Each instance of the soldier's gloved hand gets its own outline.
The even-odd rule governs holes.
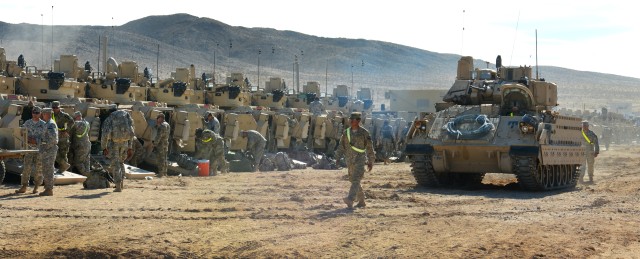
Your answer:
[[[597,157],[599,153],[594,153],[594,158]]]
[[[127,151],[127,160],[131,159],[133,156],[133,151],[130,147]]]
[[[109,155],[109,153],[108,149],[103,149],[103,154],[105,157]]]
[[[367,164],[367,168],[369,172],[372,170],[373,164],[374,163],[370,162]]]

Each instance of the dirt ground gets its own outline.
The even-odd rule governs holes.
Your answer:
[[[0,258],[103,257],[143,257],[192,258],[231,257],[300,257],[307,258],[330,257],[467,258],[473,257],[562,258],[602,257],[609,258],[640,258],[640,146],[613,146],[611,151],[605,151],[597,158],[595,183],[560,192],[527,192],[519,190],[512,175],[487,175],[480,189],[429,189],[417,187],[407,163],[388,165],[376,164],[372,172],[367,174],[363,183],[368,202],[367,208],[347,209],[341,201],[348,191],[349,183],[343,179],[346,170],[301,170],[286,172],[234,173],[213,177],[171,177],[148,180],[126,180],[124,193],[114,193],[112,189],[84,190],[81,185],[55,186],[53,197],[40,197],[31,194],[13,195],[18,186],[15,182],[0,185]]]

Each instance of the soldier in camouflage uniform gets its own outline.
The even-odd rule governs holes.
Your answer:
[[[52,117],[54,121],[58,127],[59,137],[58,148],[58,152],[56,157],[56,161],[59,166],[59,172],[61,173],[65,171],[71,167],[68,160],[68,156],[70,144],[70,136],[68,131],[74,123],[74,119],[67,113],[60,110],[60,101],[53,101],[52,106],[53,112]]]
[[[354,201],[358,201],[357,207],[366,207],[364,193],[362,189],[361,182],[365,172],[365,163],[369,172],[372,170],[375,157],[372,140],[369,132],[365,129],[360,127],[360,123],[362,114],[359,112],[353,112],[350,116],[350,127],[344,131],[337,149],[336,154],[337,160],[344,156],[348,166],[348,174],[351,185],[348,196],[343,200],[348,207],[352,208]]]
[[[116,110],[111,113],[102,126],[101,141],[104,156],[109,157],[111,174],[114,179],[115,188],[114,192],[121,192],[123,188],[123,181],[125,170],[124,162],[133,155],[133,137],[135,136],[134,131],[133,120],[126,110]]]
[[[58,149],[58,127],[52,117],[53,112],[51,108],[45,108],[42,112],[43,120],[45,123],[43,132],[39,148],[39,151],[41,155],[42,171],[44,182],[45,190],[38,195],[42,196],[53,196],[54,176],[55,167],[54,167],[56,156]]]
[[[91,143],[89,137],[90,125],[87,121],[83,119],[81,112],[77,111],[74,114],[75,122],[70,131],[72,140],[71,145],[74,153],[72,165],[84,176],[89,176],[90,170],[90,159]]]
[[[266,140],[258,131],[252,130],[246,130],[242,132],[242,137],[248,139],[246,149],[248,151],[250,151],[254,158],[253,167],[253,172],[257,171],[264,153],[266,145]]]
[[[212,112],[208,112],[207,115],[205,122],[206,128],[207,129],[211,130],[217,134],[220,134],[220,123],[217,118],[216,118]]]
[[[394,151],[395,149],[395,142],[396,144],[395,137],[393,127],[389,124],[389,120],[385,120],[383,126],[381,130],[381,134],[382,140],[381,139],[382,146],[382,150],[384,162],[385,165],[389,164],[390,162],[389,158]]]
[[[221,173],[228,173],[229,170],[228,163],[225,159],[224,154],[224,140],[222,137],[211,130],[206,129],[202,131],[201,137],[199,141],[198,149],[195,157],[198,159],[206,159],[210,161],[209,170],[209,175],[212,176],[218,175],[216,174],[219,167]]]
[[[156,149],[157,155],[157,161],[158,173],[160,177],[167,175],[167,160],[169,144],[170,126],[165,120],[165,115],[161,113],[156,117],[155,133],[155,137],[152,142]]]
[[[593,131],[589,130],[589,125],[588,121],[582,121],[582,133],[583,144],[585,148],[585,157],[582,164],[579,179],[578,179],[580,183],[583,183],[583,177],[588,169],[589,181],[593,183],[594,167],[594,159],[598,156],[599,152],[599,148],[598,137]]]
[[[34,176],[34,188],[32,193],[36,194],[40,185],[42,184],[43,180],[41,161],[41,153],[29,153],[24,155],[23,162],[23,170],[21,176],[21,189],[14,191],[17,193],[26,193],[30,177]],[[40,119],[41,111],[41,107],[33,106],[31,112],[32,118],[24,122],[23,127],[27,129],[28,143],[29,149],[35,149],[37,150],[40,145],[42,138],[45,122]]]
[[[309,110],[314,116],[318,116],[326,112],[323,104],[320,101],[318,97],[315,97],[314,101],[309,104]]]

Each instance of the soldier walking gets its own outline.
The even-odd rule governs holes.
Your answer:
[[[124,161],[130,158],[133,154],[132,150],[133,146],[134,128],[133,120],[128,112],[124,110],[116,110],[111,113],[102,126],[101,141],[104,156],[109,157],[111,174],[114,178],[115,188],[114,192],[121,192],[123,188],[123,181],[125,170]]]
[[[389,120],[385,120],[381,131],[382,139],[381,144],[382,142],[382,148],[384,163],[386,165],[390,163],[389,159],[391,155],[395,150],[395,146],[396,144],[394,131],[392,126],[390,125],[389,124]]]
[[[44,181],[45,190],[38,195],[42,196],[53,196],[54,174],[55,168],[54,166],[58,149],[58,127],[52,117],[53,112],[51,108],[46,108],[42,110],[43,121],[45,122],[41,140],[39,147],[39,151],[41,156],[42,170]]]
[[[354,201],[358,201],[357,207],[366,207],[364,193],[362,189],[361,182],[365,172],[365,163],[369,172],[372,170],[375,157],[372,140],[369,132],[364,128],[360,127],[361,116],[361,112],[353,112],[350,116],[350,127],[343,132],[336,154],[338,162],[341,157],[345,157],[348,168],[348,174],[351,185],[348,196],[343,199],[346,205],[352,209]]]
[[[74,153],[73,158],[73,165],[81,174],[85,176],[89,176],[90,170],[90,158],[91,144],[89,136],[90,126],[89,122],[83,119],[82,115],[80,111],[76,111],[74,114],[74,118],[75,122],[71,129],[71,139],[72,137],[71,145]]]
[[[68,160],[68,156],[70,144],[69,133],[68,131],[74,123],[74,119],[67,113],[60,110],[60,101],[53,101],[52,106],[53,112],[52,117],[54,121],[58,127],[59,137],[58,148],[58,152],[55,160],[59,166],[59,174],[69,169],[70,165]]]
[[[161,113],[156,117],[155,133],[155,137],[152,143],[155,146],[157,154],[157,161],[158,173],[160,177],[167,176],[167,161],[169,144],[170,126],[165,120],[165,115]]]
[[[218,175],[216,174],[219,167],[221,173],[228,173],[229,170],[227,161],[225,160],[224,153],[224,140],[222,137],[211,130],[206,129],[202,131],[202,133],[196,156],[197,159],[208,159],[210,163],[209,168],[209,175],[212,176]]]
[[[582,164],[579,179],[579,183],[583,183],[583,177],[588,169],[589,182],[593,182],[594,166],[595,159],[599,153],[599,148],[598,137],[594,132],[589,129],[589,125],[588,121],[582,121],[582,129],[581,133],[583,137],[583,144],[585,148],[585,157]]]
[[[242,137],[248,139],[247,141],[246,150],[251,152],[254,158],[253,165],[253,171],[255,172],[257,171],[264,153],[266,145],[266,140],[258,131],[252,130],[246,130],[242,132]]]
[[[34,188],[32,192],[34,194],[38,193],[38,188],[43,182],[41,159],[41,155],[39,151],[38,153],[29,153],[24,155],[23,162],[23,170],[21,176],[21,189],[14,191],[17,193],[26,193],[30,177],[34,176]],[[27,129],[28,143],[29,149],[38,149],[42,141],[42,138],[45,122],[40,119],[41,111],[41,107],[33,106],[31,112],[31,116],[32,118],[24,122],[23,127]]]

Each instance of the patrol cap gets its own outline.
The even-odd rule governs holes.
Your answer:
[[[589,122],[587,120],[583,120],[582,123],[583,126],[589,126]]]
[[[74,117],[81,116],[82,116],[82,113],[80,111],[76,111],[75,113],[74,111]]]
[[[58,107],[60,106],[60,102],[58,101],[53,101],[51,107],[54,108]]]
[[[38,113],[38,114],[42,112],[40,111],[42,111],[40,107],[36,106],[32,108],[32,113]]]
[[[52,108],[44,108],[43,110],[42,108],[42,113],[49,114],[51,114],[53,112]]]
[[[361,113],[359,112],[352,112],[350,115],[350,119],[355,119],[360,120],[361,118]]]

